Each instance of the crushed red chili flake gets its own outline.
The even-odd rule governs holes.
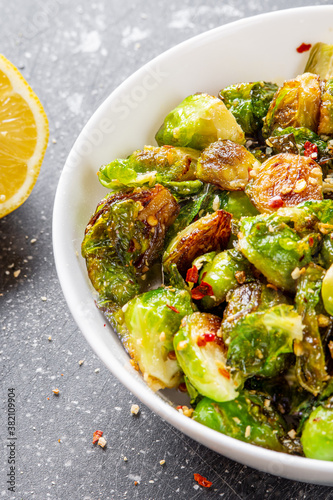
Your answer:
[[[316,159],[318,156],[318,149],[317,145],[310,142],[311,141],[306,141],[304,145],[304,156],[314,158],[312,159]]]
[[[309,246],[312,247],[314,243],[314,241],[313,237],[310,236],[309,239]]]
[[[303,43],[296,49],[298,53],[302,53],[307,51],[310,50],[311,46],[311,44],[307,44]]]
[[[173,311],[177,313],[179,313],[179,311],[174,307],[168,304],[166,304],[167,307]]]
[[[199,276],[197,267],[194,265],[189,269],[187,270],[186,279],[187,282],[196,283],[197,283],[198,279]]]
[[[97,443],[100,437],[102,437],[103,433],[104,432],[100,430],[96,430],[93,434],[93,439],[92,443],[95,444]]]
[[[271,198],[268,202],[269,207],[274,208],[279,208],[283,206],[284,204],[282,197],[278,195],[276,196]]]
[[[200,347],[204,347],[208,342],[212,342],[215,341],[216,337],[214,333],[205,333],[201,335],[200,335],[197,340],[197,345]]]
[[[194,479],[199,485],[204,487],[209,488],[212,486],[212,482],[208,480],[204,477],[201,475],[197,473],[194,473]]]
[[[183,382],[179,384],[178,389],[182,392],[186,393],[187,391],[187,387],[185,383]]]
[[[230,373],[225,369],[221,367],[220,366],[218,370],[221,375],[225,378],[229,380],[230,380]]]
[[[191,294],[193,299],[195,300],[199,300],[203,298],[205,296],[213,296],[214,294],[212,287],[209,283],[202,281],[200,285],[197,287],[191,290]]]

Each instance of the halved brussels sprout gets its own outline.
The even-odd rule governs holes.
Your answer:
[[[234,399],[237,395],[237,389],[243,381],[236,371],[231,372],[226,364],[226,347],[223,342],[222,338],[218,336],[222,320],[218,317],[207,313],[196,312],[182,319],[181,327],[174,338],[174,348],[179,364],[190,382],[197,390],[201,394],[217,401],[226,401]]]
[[[277,84],[260,81],[261,82],[240,83],[226,87],[219,92],[220,97],[235,117],[237,121],[247,135],[252,135],[257,133],[263,127],[263,119],[267,113],[269,105],[278,87]]]
[[[235,249],[230,249],[216,254],[211,261],[206,263],[201,267],[199,285],[203,281],[212,287],[213,296],[204,296],[200,302],[200,307],[207,309],[214,307],[225,301],[228,292],[249,280],[253,280],[249,262],[240,252]],[[193,263],[197,268],[197,261],[204,258],[204,256],[195,260]]]
[[[303,328],[301,315],[297,314],[293,307],[285,304],[280,304],[264,311],[257,311],[249,314],[236,322],[234,328],[228,332],[228,338],[224,339],[228,346],[227,360],[230,365],[240,371],[247,378],[252,376],[273,377],[280,373],[285,367],[287,359],[286,355],[292,353],[294,340],[301,341],[303,336]],[[228,316],[224,319],[228,322]]]
[[[304,266],[309,263],[319,237],[317,233],[310,234],[301,239],[297,233],[293,228],[288,226],[289,219],[275,214],[270,215],[259,215],[255,217],[245,217],[240,220],[240,231],[238,234],[238,242],[239,248],[245,256],[267,279],[272,284],[286,291],[294,292],[296,288],[296,283],[292,276],[293,271],[300,266]]]
[[[277,451],[286,451],[282,443],[282,441],[287,431],[287,427],[284,420],[274,408],[268,396],[257,394],[252,391],[244,391],[232,401],[224,402],[217,402],[207,398],[202,399],[197,405],[193,414],[193,420],[194,420],[210,428],[234,438],[265,448],[271,449]]]
[[[295,344],[296,364],[296,372],[299,383],[306,390],[316,395],[322,392],[324,386],[324,382],[328,379],[325,363],[325,357],[317,317],[317,312],[316,308],[320,305],[322,282],[325,272],[323,268],[311,263],[301,271],[304,271],[298,279],[295,301],[296,309],[301,316],[304,327],[305,325],[303,339]]]
[[[126,159],[117,159],[108,164],[101,167],[98,173],[99,180],[103,186],[109,189],[118,190],[125,189],[129,187],[152,186],[158,183],[162,184],[169,181],[187,181],[196,179],[195,173],[197,160],[199,155],[197,150],[189,148],[177,148],[170,146],[157,147],[149,146],[145,146],[143,150],[137,150]]]
[[[282,153],[272,157],[266,161],[257,169],[253,173],[253,180],[247,186],[246,193],[250,198],[255,207],[262,213],[271,213],[282,207],[295,206],[302,202],[309,200],[322,200],[323,196],[322,191],[322,172],[321,168],[312,158],[286,153]]]
[[[179,272],[184,277],[188,268],[190,268],[193,260],[198,256],[205,252],[215,250],[219,250],[226,247],[231,233],[230,221],[232,216],[223,210],[217,210],[216,212],[207,215],[192,223],[186,228],[178,233],[175,237],[169,244],[163,256],[163,265],[166,272],[171,264],[176,264]]]
[[[179,328],[183,317],[194,312],[190,294],[186,291],[166,288],[158,288],[142,294],[134,298],[123,307],[123,313],[118,316],[118,331],[125,348],[133,359],[137,362],[145,380],[154,390],[166,387],[177,387],[183,375],[176,360],[173,345],[173,337]]]
[[[313,45],[311,49],[307,63],[304,71],[312,73],[320,76],[320,78],[325,80],[333,78],[333,46],[325,43],[320,42]]]
[[[84,239],[82,243],[82,254],[86,261],[89,276],[95,289],[99,292],[101,299],[115,301],[117,305],[122,305],[138,292],[139,288],[135,276],[146,272],[162,250],[165,234],[168,228],[174,222],[179,210],[179,206],[169,191],[159,184],[150,190],[139,189],[132,192],[121,193],[109,196],[102,201],[86,227]]]
[[[223,189],[235,191],[244,189],[249,179],[249,173],[254,167],[258,168],[260,164],[256,159],[244,146],[235,143],[229,140],[219,140],[209,145],[202,153],[198,161],[197,168],[197,178],[205,182],[211,183],[216,185]]]
[[[297,127],[305,127],[315,132],[317,131],[321,96],[319,76],[308,72],[297,77],[293,80],[286,81],[283,85],[276,93],[270,105],[264,122],[264,126],[262,131],[264,137],[269,137],[276,128]]]
[[[316,408],[310,415],[308,419],[305,423],[301,438],[305,457],[321,460],[333,461],[333,408],[329,405],[324,405]]]
[[[244,133],[236,121],[232,114],[221,100],[214,96],[203,93],[199,93],[187,97],[174,109],[167,115],[162,126],[160,128],[155,137],[159,147],[166,144],[175,146],[188,147],[200,150],[219,139],[229,139],[240,144],[245,143]]]

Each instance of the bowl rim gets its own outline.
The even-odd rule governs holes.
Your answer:
[[[68,273],[68,261],[62,233],[62,215],[64,215],[62,205],[65,195],[66,173],[75,161],[75,153],[83,137],[85,137],[94,123],[103,115],[103,109],[125,91],[149,68],[153,67],[155,63],[168,59],[175,53],[193,44],[198,44],[231,31],[238,30],[246,26],[281,16],[303,13],[311,14],[311,12],[321,10],[333,14],[333,5],[317,5],[278,10],[240,19],[204,32],[188,39],[174,46],[155,57],[137,70],[117,87],[102,103],[92,115],[78,136],[68,156],[60,177],[55,196],[52,225],[53,250],[57,273],[65,299],[73,317],[81,331],[95,352],[107,367],[121,382],[125,387],[165,421],[188,436],[215,451],[227,457],[250,466],[255,458],[262,464],[273,462],[282,465],[282,477],[303,481],[308,481],[297,475],[297,470],[301,469],[303,473],[310,472],[317,472],[321,474],[317,481],[321,484],[333,484],[333,479],[327,479],[333,472],[333,463],[299,456],[293,456],[259,447],[222,434],[184,416],[163,399],[159,397],[147,386],[143,388],[141,383],[131,375],[121,362],[114,358],[110,363],[110,353],[106,352],[101,342],[92,342],[91,336],[86,330],[84,322],[78,312],[78,303],[73,294],[75,288]],[[264,466],[253,465],[255,468],[275,475],[280,475],[280,468],[269,470]]]

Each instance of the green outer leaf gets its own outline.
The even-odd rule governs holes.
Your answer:
[[[315,458],[313,459],[333,461],[333,409],[325,407],[319,406],[311,413],[308,419],[305,423],[301,439],[305,456],[309,458]]]

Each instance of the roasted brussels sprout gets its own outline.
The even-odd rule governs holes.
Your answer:
[[[207,313],[196,312],[182,319],[181,327],[174,338],[174,348],[179,364],[190,382],[197,390],[202,395],[214,399],[214,401],[226,401],[234,399],[237,395],[237,389],[243,381],[236,371],[231,372],[226,363],[226,347],[223,342],[222,338],[218,336],[222,320],[218,317]]]
[[[269,137],[276,128],[297,127],[305,127],[315,132],[317,131],[321,96],[319,76],[311,73],[305,73],[292,80],[286,81],[283,85],[276,93],[270,105],[264,121],[264,126],[262,132],[264,137]]]
[[[294,292],[296,288],[296,284],[295,280],[292,276],[293,271],[300,266],[304,266],[311,261],[311,255],[318,239],[317,233],[311,233],[301,239],[294,228],[287,226],[290,219],[274,214],[270,215],[259,215],[255,217],[245,217],[240,220],[240,231],[238,234],[238,240],[239,248],[248,260],[267,278],[268,282],[286,291]]]
[[[261,167],[253,171],[253,179],[247,186],[246,193],[250,198],[255,207],[262,213],[268,213],[273,212],[282,207],[295,206],[302,202],[309,200],[322,200],[323,196],[322,191],[322,171],[320,167],[312,158],[286,153],[282,153],[272,157],[262,164]]]
[[[321,290],[323,277],[325,273],[324,269],[311,263],[307,267],[302,269],[302,273],[298,279],[295,303],[297,312],[301,315],[304,328],[303,339],[299,340],[295,343],[296,365],[296,370],[297,378],[301,386],[306,390],[316,395],[322,392],[324,386],[324,382],[328,380],[328,376],[325,364],[325,358],[317,316],[317,309],[321,300]]]
[[[320,42],[313,45],[311,49],[307,63],[304,71],[315,74],[320,76],[321,79],[326,80],[333,78],[333,71],[332,67],[333,61],[333,46],[325,43]]]
[[[333,461],[333,408],[330,403],[326,405],[317,407],[310,415],[304,426],[301,438],[301,440],[303,447],[304,453],[306,457],[321,460]]]
[[[208,182],[216,185],[223,189],[235,191],[244,189],[249,179],[249,171],[255,167],[259,167],[259,163],[256,159],[244,146],[235,143],[229,140],[219,140],[209,145],[202,153],[198,161],[197,168],[197,178],[205,182]]]
[[[133,192],[121,193],[109,196],[102,201],[86,227],[85,235],[82,245],[82,254],[86,259],[88,273],[93,285],[100,295],[100,299],[108,299],[121,306],[139,291],[135,276],[146,272],[161,252],[166,231],[175,219],[179,210],[179,206],[169,191],[160,185],[156,186],[149,190],[140,189]]]
[[[208,251],[219,250],[226,247],[230,236],[231,230],[230,223],[231,219],[231,215],[223,210],[219,210],[199,219],[191,224],[186,228],[178,233],[174,239],[169,244],[163,256],[163,265],[166,273],[172,264],[176,264],[178,270],[183,277],[185,277],[187,269],[191,267],[192,261],[201,254]]]
[[[240,371],[247,378],[253,376],[273,377],[280,373],[284,368],[287,359],[285,355],[293,352],[293,342],[302,340],[303,332],[303,328],[301,316],[296,313],[292,306],[284,304],[280,304],[264,311],[257,311],[249,314],[244,318],[237,321],[233,329],[228,332],[228,337],[225,341],[228,346],[227,360],[230,366]]]
[[[211,143],[221,139],[229,139],[240,144],[245,143],[244,134],[234,117],[221,100],[216,97],[203,93],[192,95],[187,97],[174,109],[166,116],[163,124],[155,136],[158,145],[161,146],[166,144],[175,146],[188,147],[201,150],[207,147]]]
[[[238,123],[247,135],[252,135],[257,133],[263,127],[263,119],[266,115],[271,101],[278,88],[277,84],[260,81],[253,83],[241,83],[229,86],[221,90],[219,94],[220,97],[235,117]]]
[[[299,235],[304,236],[312,232],[320,233],[326,235],[333,231],[333,200],[323,200],[321,201],[307,201],[296,206],[278,209],[277,215],[290,220],[289,224],[293,226],[295,230]]]
[[[278,451],[286,451],[282,443],[284,437],[287,432],[287,426],[283,419],[271,404],[271,400],[266,396],[254,393],[254,391],[244,391],[233,400],[225,402],[217,402],[207,398],[202,399],[197,405],[193,414],[193,419],[210,428],[234,438],[262,447]]]
[[[279,304],[288,304],[288,299],[284,296],[282,292],[272,285],[267,285],[257,280],[244,284],[235,289],[232,293],[227,296],[227,306],[224,311],[223,316],[222,328],[224,341],[227,343],[231,332],[234,328],[237,322],[245,318],[248,314],[265,311]]]
[[[214,307],[225,301],[228,292],[249,280],[253,281],[253,278],[249,263],[240,252],[235,249],[230,249],[214,255],[213,259],[209,262],[205,263],[200,270],[200,275],[199,284],[203,282],[211,286],[213,294],[212,296],[205,295],[200,301],[200,307],[207,309]],[[200,257],[192,263],[198,268],[200,264],[196,261],[203,259]]]
[[[182,181],[195,180],[196,163],[199,155],[198,151],[188,148],[177,148],[170,146],[156,147],[150,146],[146,146],[143,150],[136,151],[126,159],[117,159],[108,164],[101,167],[98,173],[99,180],[104,187],[114,190],[125,189],[129,187],[148,186],[152,186],[158,183],[162,184],[169,181]]]
[[[166,387],[176,387],[181,380],[182,374],[176,359],[173,346],[173,337],[180,327],[181,321],[184,316],[192,313],[194,309],[191,300],[190,294],[184,290],[158,288],[144,293],[134,298],[123,307],[121,317],[118,313],[118,329],[122,341],[127,351],[138,365],[146,382],[155,390]]]
[[[222,209],[232,214],[234,219],[239,219],[244,216],[254,216],[259,214],[258,210],[254,206],[244,191],[223,191],[219,197],[219,202],[220,204],[218,208]]]

